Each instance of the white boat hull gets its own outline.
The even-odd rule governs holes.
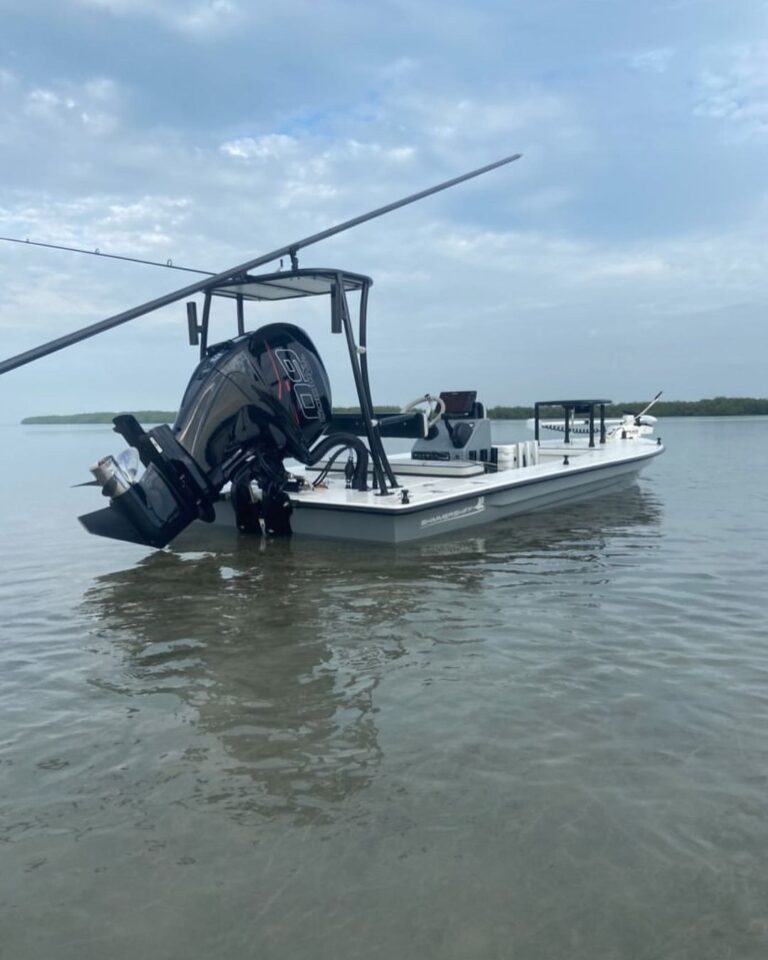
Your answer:
[[[398,481],[403,485],[384,498],[372,491],[360,492],[346,489],[342,478],[331,478],[328,487],[290,495],[292,506],[291,525],[294,535],[394,544],[418,540],[463,530],[519,514],[548,509],[614,491],[632,483],[646,464],[663,450],[662,446],[646,441],[633,440],[598,449],[542,447],[544,461],[530,467],[515,468],[466,478],[423,477],[401,476]],[[217,506],[217,522],[234,524],[234,516],[228,501]]]

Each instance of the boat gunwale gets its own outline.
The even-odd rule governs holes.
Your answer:
[[[328,510],[339,510],[346,512],[372,513],[387,516],[412,514],[435,507],[483,496],[490,496],[510,490],[553,481],[565,476],[572,477],[577,475],[650,459],[663,453],[665,449],[662,444],[654,444],[653,449],[645,453],[628,457],[616,458],[571,469],[566,473],[548,473],[544,476],[523,478],[488,489],[466,490],[462,493],[437,495],[430,503],[412,503],[393,502],[386,506],[380,506],[376,504],[360,504],[341,501],[337,503],[317,502],[301,499],[294,499],[295,495],[289,495],[291,505],[297,509]],[[409,488],[395,488],[399,490]]]

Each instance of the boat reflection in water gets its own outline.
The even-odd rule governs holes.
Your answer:
[[[380,755],[371,701],[379,663],[402,655],[402,646],[392,639],[371,641],[367,634],[366,612],[344,597],[344,573],[335,579],[319,557],[282,541],[261,552],[248,539],[226,553],[153,552],[132,569],[100,577],[84,599],[87,612],[98,620],[98,633],[128,654],[118,679],[104,677],[104,683],[128,696],[141,708],[147,695],[172,694],[192,709],[191,719],[200,741],[187,751],[197,762],[198,774],[210,777],[209,788],[196,791],[200,798],[220,800],[229,810],[254,811],[267,816],[289,814],[302,819],[320,819],[340,801],[368,784]],[[213,759],[218,751],[206,735],[213,735],[227,755]]]
[[[258,542],[221,535],[227,549],[201,553],[189,537],[183,551],[153,552],[132,568],[100,577],[84,598],[84,609],[108,655],[124,653],[125,658],[94,682],[131,700],[131,709],[145,713],[144,743],[169,737],[185,763],[173,768],[185,782],[179,802],[212,802],[233,818],[288,818],[296,823],[322,823],[353,815],[348,802],[371,784],[384,755],[379,727],[385,722],[395,750],[402,725],[432,721],[402,694],[404,684],[430,681],[441,668],[441,644],[490,643],[512,649],[554,591],[571,591],[577,605],[599,607],[613,574],[612,556],[643,543],[654,549],[660,512],[652,496],[636,488],[601,501],[489,525],[482,534],[376,551],[371,546],[307,540]],[[463,669],[460,657],[451,664],[459,698]],[[158,777],[166,761],[154,742]]]

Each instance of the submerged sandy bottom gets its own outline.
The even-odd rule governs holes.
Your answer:
[[[11,958],[431,958],[762,958],[768,955],[768,819],[768,623],[763,596],[768,570],[768,419],[660,423],[669,452],[650,465],[638,488],[605,501],[501,523],[457,538],[388,550],[307,541],[261,544],[226,537],[159,554],[88,538],[72,523],[75,511],[92,508],[92,489],[62,493],[112,441],[108,431],[5,429],[3,440],[17,462],[39,462],[53,452],[51,472],[26,471],[4,502],[0,551],[0,956]],[[758,461],[746,475],[736,464],[749,443]]]

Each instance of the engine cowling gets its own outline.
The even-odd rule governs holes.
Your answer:
[[[269,497],[286,506],[283,483],[286,476],[282,463],[286,456],[311,464],[313,448],[331,420],[331,388],[323,362],[307,333],[292,324],[276,323],[209,348],[189,381],[173,428],[164,425],[145,432],[131,415],[115,417],[115,428],[138,453],[146,469],[140,478],[130,476],[114,458],[106,457],[91,469],[111,502],[107,508],[79,517],[86,529],[95,534],[157,547],[163,547],[195,519],[212,520],[214,503],[224,483],[245,473],[257,479]]]

